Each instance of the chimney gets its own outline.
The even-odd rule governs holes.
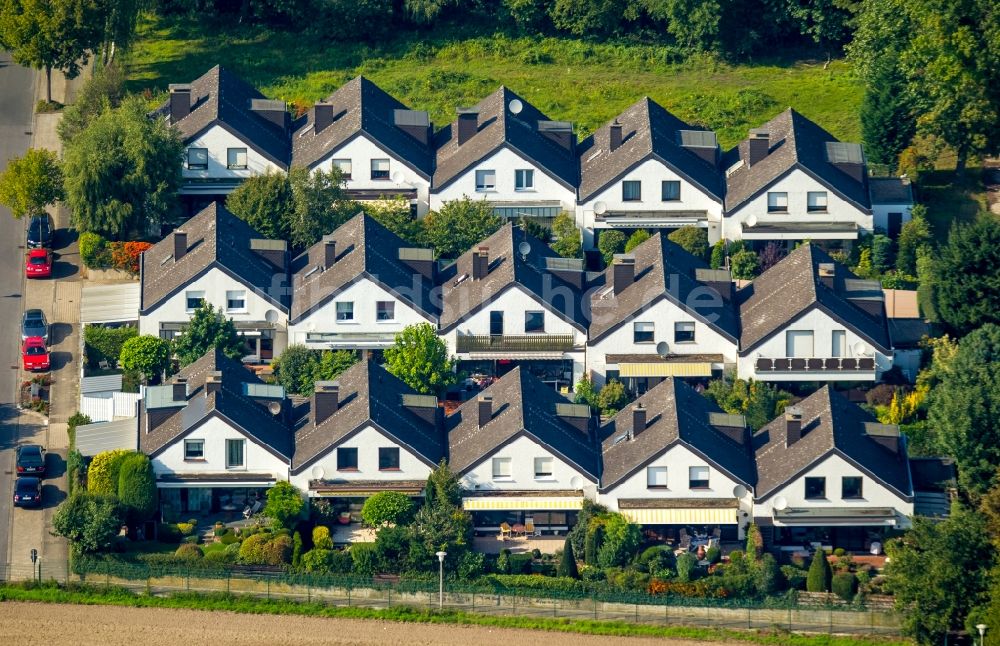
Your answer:
[[[818,275],[821,283],[831,290],[835,289],[836,268],[836,264],[831,262],[832,263],[819,263],[818,268]]]
[[[489,269],[489,247],[483,246],[477,249],[473,254],[472,278],[477,281],[484,278],[488,275]]]
[[[187,397],[187,379],[183,378],[178,378],[172,385],[172,400],[176,402],[182,401],[186,401]]]
[[[260,117],[270,122],[284,131],[288,130],[289,115],[287,111],[285,102],[279,100],[251,99],[251,111],[255,113]]]
[[[769,131],[761,129],[751,129],[748,144],[748,155],[747,164],[752,167],[755,164],[761,161],[768,156],[770,147]]]
[[[336,240],[329,236],[324,238],[324,269],[329,269],[336,263]]]
[[[333,381],[318,381],[315,384],[311,405],[313,416],[313,425],[317,426],[321,424],[325,421],[338,410],[339,402],[339,382]]]
[[[334,108],[333,104],[324,102],[315,103],[314,110],[314,132],[319,133],[332,124],[334,115]]]
[[[432,249],[416,248],[405,248],[401,247],[398,251],[398,258],[414,271],[431,281],[435,279],[435,263]]]
[[[477,401],[478,409],[478,423],[479,427],[483,427],[492,419],[493,411],[493,399],[491,395],[480,395]]]
[[[458,146],[462,145],[472,138],[478,131],[478,108],[459,108],[457,116],[457,142]]]
[[[438,429],[440,422],[442,409],[439,407],[437,398],[432,395],[402,394],[402,406],[418,417]]]
[[[282,240],[256,239],[251,239],[250,244],[251,250],[264,259],[279,270],[285,270],[287,267],[287,242]]]
[[[187,233],[176,229],[173,233],[173,237],[174,249],[173,254],[175,262],[181,259],[186,253],[188,248],[187,241]]]
[[[571,122],[542,120],[537,122],[537,128],[539,133],[566,151],[572,153],[575,149],[575,136],[573,132],[573,126]]]
[[[222,371],[213,371],[208,374],[205,385],[205,392],[206,396],[213,393],[217,392],[221,389],[222,379]]]
[[[797,406],[792,406],[785,409],[786,435],[786,447],[790,446],[801,439],[802,423],[802,409]]]
[[[609,127],[609,150],[614,151],[622,145],[622,125],[618,123],[616,118]]]
[[[190,114],[192,103],[191,96],[192,92],[192,88],[190,84],[170,84],[169,87],[170,98],[169,103],[170,119],[171,123],[176,123]]]
[[[640,403],[633,408],[632,417],[632,424],[631,439],[644,431],[647,425],[647,411],[644,406]]]
[[[429,118],[429,114],[425,111],[420,111],[400,109],[394,110],[394,123],[398,128],[412,137],[425,146],[429,145],[432,131],[432,126]]]
[[[613,261],[613,273],[612,277],[614,294],[618,295],[633,283],[635,278],[635,257],[631,255],[621,254],[615,254]]]

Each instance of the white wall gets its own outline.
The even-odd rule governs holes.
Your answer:
[[[405,164],[395,155],[388,153],[363,135],[359,135],[345,145],[329,153],[319,162],[313,165],[312,169],[330,172],[333,159],[350,159],[352,163],[352,178],[345,183],[348,190],[383,190],[387,191],[417,189],[418,216],[427,212],[430,181],[421,176],[409,166]],[[389,168],[390,178],[383,180],[371,179],[371,159],[389,159]],[[403,181],[397,184],[391,178],[397,171],[403,174]]]
[[[595,384],[603,384],[606,365],[605,354],[641,354],[656,355],[656,345],[660,342],[668,342],[670,354],[723,354],[726,363],[736,363],[737,344],[727,339],[701,320],[697,320],[665,297],[661,297],[657,303],[645,311],[630,319],[595,343],[588,345],[587,354],[587,373],[601,376]],[[651,322],[655,323],[653,343],[634,343],[633,322]],[[695,322],[695,341],[688,343],[674,343],[674,323],[687,322]],[[601,315],[601,309],[595,307],[592,314],[596,317]]]
[[[913,203],[907,203],[905,204],[872,204],[873,218],[873,224],[876,229],[884,233],[888,231],[888,213],[902,213],[901,225],[911,220]]]
[[[182,166],[182,175],[185,180],[206,178],[217,179],[244,179],[251,176],[264,174],[270,170],[284,172],[280,167],[261,155],[246,143],[221,126],[216,125],[194,139],[186,143],[186,148],[208,148],[208,168],[204,170],[191,170],[187,168],[187,149]],[[247,148],[247,168],[240,170],[227,168],[228,159],[227,152],[229,148]]]
[[[542,169],[505,147],[470,168],[466,172],[442,189],[434,189],[430,196],[430,210],[439,210],[444,203],[467,196],[473,199],[483,199],[489,201],[515,201],[527,204],[542,201],[560,200],[563,210],[572,212],[575,208],[576,202],[575,188],[569,189],[547,174]],[[496,170],[496,189],[488,192],[477,192],[476,187],[476,170]],[[515,191],[515,173],[516,169],[534,169],[534,191]]]
[[[872,216],[838,196],[836,193],[801,170],[795,169],[754,198],[725,216],[723,226],[723,234],[726,239],[733,240],[742,239],[741,224],[751,215],[755,215],[759,224],[829,222],[844,223],[855,223],[864,231],[871,232],[873,228]],[[826,191],[828,206],[826,213],[807,213],[807,193],[812,191]],[[768,192],[787,192],[788,213],[767,213]]]
[[[592,477],[580,472],[554,455],[550,450],[527,437],[522,436],[495,452],[464,474],[461,479],[463,488],[468,490],[559,491],[576,489],[571,484],[573,477],[578,477],[585,483],[593,483]],[[493,480],[493,465],[492,461],[494,457],[511,459],[511,479]],[[535,479],[534,462],[535,457],[553,457],[552,477]]]
[[[406,326],[421,323],[430,323],[436,326],[436,321],[425,317],[420,313],[375,283],[366,279],[362,279],[350,286],[331,300],[294,325],[290,325],[289,334],[290,343],[306,343],[306,337],[310,332],[321,333],[374,333],[395,334],[402,331]],[[376,303],[380,301],[395,301],[395,319],[391,321],[376,321]],[[336,321],[336,302],[354,302],[354,321]],[[325,348],[330,344],[316,343],[310,347]],[[293,297],[303,297],[300,289]]]
[[[241,472],[256,474],[268,474],[279,480],[288,479],[288,462],[268,451],[248,437],[220,419],[213,417],[192,432],[176,440],[160,453],[151,459],[154,471],[157,475],[174,473],[183,474]],[[245,439],[244,467],[239,469],[226,469],[226,439]],[[204,461],[184,461],[184,439],[204,439]],[[140,428],[140,433],[146,432]]]
[[[324,479],[333,479],[349,481],[375,480],[382,481],[425,480],[433,469],[409,451],[372,427],[368,426],[358,433],[337,445],[323,457],[310,465],[300,473],[291,475],[290,482],[303,491],[309,491],[309,481],[315,479],[312,473],[315,467],[321,467],[324,472]],[[400,469],[395,471],[382,471],[378,469],[378,449],[399,447]],[[358,471],[337,471],[337,451],[338,447],[358,449]]]

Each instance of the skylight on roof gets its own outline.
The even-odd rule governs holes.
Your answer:
[[[826,149],[827,161],[833,164],[864,164],[864,159],[861,145],[856,143],[834,142],[826,142]]]
[[[689,147],[694,147],[713,148],[717,147],[717,140],[716,135],[713,131],[693,130],[678,130],[678,137],[682,146]]]

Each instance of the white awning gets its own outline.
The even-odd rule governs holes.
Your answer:
[[[108,284],[87,284],[83,285],[80,309],[81,321],[82,325],[91,324],[123,323],[137,321],[140,305],[140,286],[138,282]]]
[[[105,451],[119,449],[136,450],[138,442],[138,428],[136,418],[77,426],[76,431],[76,447],[83,456],[90,457]]]
[[[463,498],[462,505],[465,510],[470,511],[532,511],[555,510],[578,510],[582,508],[583,496],[565,497],[535,497],[527,496],[523,497],[507,496],[489,496],[479,497]]]

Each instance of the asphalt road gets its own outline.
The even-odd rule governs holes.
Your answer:
[[[0,561],[6,562],[11,528],[12,487],[14,478],[14,449],[18,439],[17,413],[15,402],[20,357],[18,328],[22,306],[24,223],[13,219],[6,208],[0,206]],[[34,84],[34,73],[13,63],[7,52],[0,52],[0,170],[5,169],[9,158],[21,156],[29,146],[32,123],[32,107]]]

